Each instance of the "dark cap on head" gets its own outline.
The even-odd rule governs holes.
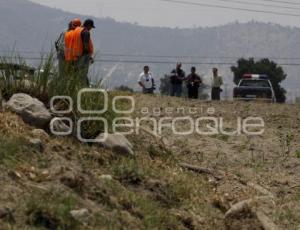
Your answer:
[[[94,23],[95,22],[91,19],[86,19],[88,20],[85,20],[83,25],[84,27],[91,26],[93,28],[95,28]]]

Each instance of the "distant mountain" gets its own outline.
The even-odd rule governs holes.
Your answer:
[[[159,27],[145,27],[133,24],[117,22],[111,18],[94,19],[97,27],[93,34],[95,46],[99,52],[98,57],[107,61],[124,59],[141,62],[137,63],[98,63],[92,74],[98,73],[103,78],[107,78],[107,84],[111,87],[123,84],[136,88],[136,78],[144,63],[150,62],[165,62],[161,64],[151,64],[153,72],[161,77],[164,73],[169,72],[174,65],[167,63],[177,61],[201,63],[220,62],[225,63],[237,61],[234,57],[247,57],[296,58],[300,56],[300,29],[256,22],[250,22],[245,24],[233,23],[223,26],[206,28],[182,29],[174,29]],[[4,51],[15,47],[16,50],[37,52],[48,51],[60,32],[64,30],[69,20],[78,15],[39,5],[26,0],[0,0],[1,7],[0,12],[0,49],[2,56]],[[295,90],[299,88],[300,84],[298,76],[300,66],[283,66],[289,77],[283,85],[287,88]],[[232,86],[232,74],[229,69],[230,65],[218,65],[228,84]],[[206,65],[197,65],[200,73],[209,75],[212,64]],[[159,57],[161,56],[190,56],[213,57],[224,57],[220,59],[210,58],[205,59],[193,58],[183,58]],[[279,63],[299,63],[299,60],[274,59]],[[106,54],[129,54],[133,57],[103,56]],[[19,52],[25,56],[33,56],[38,54]],[[187,71],[191,65],[185,65]],[[141,57],[150,55],[155,57]]]

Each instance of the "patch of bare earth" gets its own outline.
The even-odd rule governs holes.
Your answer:
[[[149,118],[178,117],[185,115],[178,113],[166,114],[166,112],[157,113],[158,109],[162,110],[168,107],[200,108],[197,114],[185,114],[195,119],[201,116],[207,116],[207,108],[215,107],[215,116],[224,118],[224,127],[228,132],[236,127],[237,117],[260,116],[265,120],[265,131],[263,135],[251,137],[244,134],[237,136],[216,135],[210,136],[194,134],[186,136],[173,134],[170,129],[165,128],[161,137],[150,134],[151,123],[144,122],[140,134],[128,136],[129,140],[134,144],[135,158],[118,155],[97,146],[83,144],[71,137],[62,138],[40,133],[28,126],[16,115],[6,112],[0,113],[0,229],[175,229],[297,229],[300,225],[300,107],[295,105],[286,105],[233,102],[224,102],[214,103],[210,102],[190,101],[183,99],[135,94],[136,108],[133,117],[147,116]],[[38,138],[42,140],[43,149],[30,143],[30,138]],[[83,216],[75,217],[70,213],[75,210],[87,210]],[[140,112],[147,106],[152,112],[147,114]],[[178,128],[186,128],[188,124],[184,121]]]
[[[199,174],[207,174],[207,180],[214,188],[210,195],[212,201],[222,212],[226,212],[233,205],[239,202],[259,196],[266,197],[257,204],[257,209],[266,214],[280,229],[296,229],[300,227],[299,203],[300,189],[300,160],[299,156],[300,142],[300,105],[268,104],[251,102],[203,102],[157,96],[149,97],[137,95],[137,108],[150,107],[149,117],[159,120],[163,117],[181,117],[188,116],[195,120],[200,117],[213,116],[224,120],[224,130],[229,132],[236,129],[238,117],[245,119],[249,117],[262,117],[265,123],[265,130],[262,135],[248,136],[244,134],[231,136],[221,134],[208,136],[195,133],[191,135],[174,135],[171,129],[166,128],[160,137],[166,145],[176,156],[177,161],[211,170],[213,174],[205,172]],[[227,229],[255,229],[257,217],[251,212],[242,213],[233,221],[227,222]],[[186,121],[177,125],[179,131],[189,130],[190,123]],[[180,112],[169,113],[165,108],[179,108]],[[216,110],[214,114],[208,114],[212,107]],[[136,116],[142,116],[141,108]],[[151,129],[150,122],[148,128]]]

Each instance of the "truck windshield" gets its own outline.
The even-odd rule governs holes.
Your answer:
[[[247,87],[270,87],[270,85],[268,81],[266,80],[242,80],[240,84],[240,86]]]

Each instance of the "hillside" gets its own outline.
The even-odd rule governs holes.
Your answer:
[[[133,24],[117,22],[109,18],[95,19],[97,28],[94,32],[95,45],[98,52],[98,58],[113,62],[111,63],[104,62],[95,64],[92,72],[93,78],[107,78],[106,86],[110,88],[123,84],[137,89],[136,79],[144,63],[153,62],[175,62],[179,61],[190,62],[235,62],[237,57],[247,57],[294,58],[299,57],[300,49],[299,43],[300,37],[300,28],[290,28],[277,25],[254,22],[243,24],[235,23],[211,28],[177,29],[150,27],[145,27]],[[40,51],[49,51],[51,45],[61,31],[65,29],[67,22],[77,15],[32,3],[26,0],[0,0],[0,18],[2,22],[0,26],[0,50],[6,50],[14,48],[20,51],[31,51],[19,53],[27,57],[38,56]],[[298,78],[298,66],[283,66],[289,75],[283,85],[289,89],[294,90],[299,89]],[[211,58],[202,59],[194,58],[163,58],[102,56],[106,53],[113,54],[169,56],[232,57],[234,58],[219,59]],[[157,78],[162,77],[164,73],[168,73],[175,66],[172,64],[150,64]],[[225,78],[226,83],[232,86],[232,74],[228,65],[219,65],[220,69]],[[212,65],[198,65],[199,73],[209,76]],[[297,60],[284,60],[274,59],[280,63],[297,63]],[[141,62],[136,64],[118,62],[123,59]],[[190,65],[184,65],[185,70],[189,71]]]
[[[300,151],[300,128],[299,105],[283,105],[235,102],[219,103],[192,101],[174,98],[133,94],[136,104],[135,112],[130,117],[137,118],[144,116],[158,120],[167,116],[173,118],[184,116],[190,116],[194,119],[207,116],[207,108],[215,108],[215,116],[224,118],[224,130],[229,132],[236,128],[237,117],[259,116],[265,120],[265,131],[262,135],[250,137],[244,134],[237,136],[231,136],[220,134],[209,136],[194,134],[188,136],[174,135],[169,128],[164,129],[161,137],[152,135],[148,132],[152,124],[142,123],[145,130],[127,137],[134,146],[135,157],[117,154],[96,145],[81,144],[77,139],[69,137],[64,138],[51,135],[24,124],[20,118],[7,110],[0,112],[0,185],[1,189],[0,204],[0,229],[31,229],[35,228],[58,229],[254,229],[271,229],[272,223],[276,224],[280,229],[297,229],[300,224],[300,186]],[[164,109],[169,107],[191,109],[196,107],[197,113],[167,113]],[[31,138],[40,138],[43,146],[32,144]],[[188,129],[188,122],[178,122],[178,128]],[[246,200],[242,210],[232,205]],[[142,112],[145,107],[149,108],[149,113]]]

